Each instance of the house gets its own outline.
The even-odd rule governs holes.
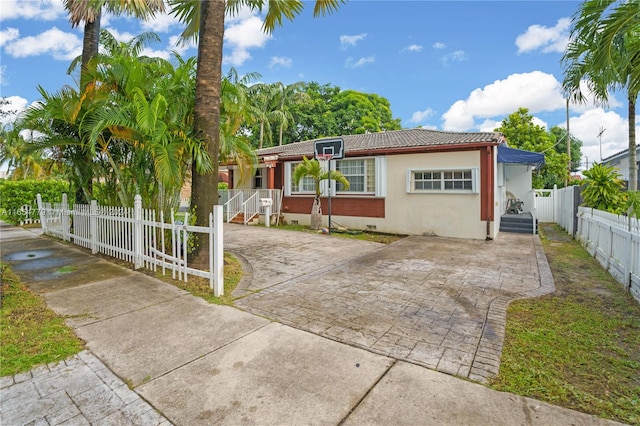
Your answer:
[[[340,225],[348,228],[398,234],[431,235],[477,239],[494,239],[499,233],[501,216],[506,212],[508,196],[524,201],[523,212],[528,213],[533,205],[531,170],[545,161],[543,155],[509,148],[502,134],[494,132],[463,133],[438,131],[417,128],[412,129],[342,136],[338,139],[343,141],[343,158],[331,161],[333,169],[342,172],[351,184],[347,191],[332,180],[331,205],[332,225]],[[230,187],[242,189],[282,189],[281,213],[288,223],[309,224],[314,191],[312,178],[305,178],[300,183],[292,182],[292,172],[304,157],[312,158],[318,140],[311,140],[257,150],[260,165],[251,181],[240,182],[237,166],[229,165]],[[328,219],[328,182],[324,181],[322,204],[325,224]]]
[[[614,167],[621,174],[622,178],[626,183],[627,188],[628,187],[629,177],[629,149],[626,149],[606,158],[602,160],[602,164]],[[638,188],[640,188],[640,143],[636,147],[636,164],[638,184]]]

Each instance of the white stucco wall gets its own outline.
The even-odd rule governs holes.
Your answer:
[[[435,193],[431,192],[421,193],[407,192],[407,170],[444,170],[477,169],[477,186],[481,191],[480,180],[480,151],[465,151],[462,152],[396,155],[386,156],[386,181],[385,218],[370,218],[332,215],[332,225],[338,224],[353,229],[365,230],[369,229],[380,232],[416,235],[433,235],[462,238],[483,239],[487,238],[487,223],[480,219],[481,201],[480,193]],[[284,215],[287,222],[297,221],[300,225],[309,225],[310,214],[288,214]],[[491,236],[496,236],[498,227],[492,224],[489,231]],[[326,210],[323,217],[325,227],[329,224]],[[497,188],[497,178],[493,187]],[[494,209],[500,209],[495,204]]]
[[[464,152],[417,154],[389,156],[387,160],[387,195],[385,205],[386,222],[384,227],[395,230],[391,232],[407,234],[420,234],[479,239],[486,238],[486,222],[480,221],[480,193],[467,193],[463,194],[449,193],[407,193],[406,186],[407,169],[443,169],[480,168],[480,151],[467,151]]]

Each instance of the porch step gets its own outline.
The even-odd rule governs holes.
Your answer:
[[[239,224],[244,224],[245,217],[243,213],[240,213],[229,222]],[[258,215],[254,215],[248,220],[247,224],[253,224],[254,220],[254,219],[258,217]]]
[[[532,234],[534,230],[534,222],[533,217],[529,214],[506,214],[501,217],[500,228],[500,232],[519,233],[523,233]]]

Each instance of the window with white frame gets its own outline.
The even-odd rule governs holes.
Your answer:
[[[413,192],[417,193],[424,192],[435,193],[433,192],[468,193],[478,193],[478,168],[471,168],[469,169],[435,170],[407,170],[407,192]]]
[[[305,176],[298,182],[293,182],[293,172],[298,165],[303,163],[301,162],[293,162],[288,164],[288,170],[290,170],[289,176],[290,174],[289,182],[291,190],[291,193],[315,193],[315,183],[313,178],[309,176]]]
[[[345,159],[336,161],[336,169],[342,173],[350,183],[349,189],[345,189],[342,184],[338,184],[337,191],[340,192],[376,194],[376,162],[374,158],[366,158],[364,159]]]
[[[367,195],[379,197],[386,197],[386,156],[349,159],[333,160],[332,163],[333,170],[337,170],[344,174],[350,184],[349,190],[345,190],[343,186],[332,180],[332,194],[346,195],[355,194]],[[290,195],[314,193],[315,191],[313,178],[305,177],[299,184],[293,181],[292,176],[296,166],[302,162],[287,162],[285,165],[285,195]],[[321,182],[321,193],[326,196],[329,183],[325,180]]]

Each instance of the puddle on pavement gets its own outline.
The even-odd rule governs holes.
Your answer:
[[[58,268],[64,266],[68,261],[68,259],[50,257],[48,258],[43,258],[32,260],[19,262],[11,265],[12,270],[17,271],[31,271],[54,268]]]
[[[37,259],[48,257],[52,255],[52,250],[31,250],[29,251],[24,251],[12,253],[7,255],[3,257],[3,260],[8,261],[21,261]]]

